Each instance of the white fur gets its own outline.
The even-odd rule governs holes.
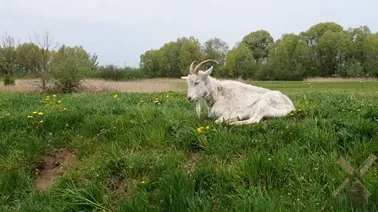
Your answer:
[[[188,88],[187,95],[189,102],[197,102],[196,108],[199,119],[200,115],[200,100],[205,100],[207,104],[209,117],[216,118],[216,123],[226,122],[230,124],[246,124],[257,123],[264,117],[281,117],[286,115],[295,109],[295,107],[291,100],[285,95],[280,92],[242,83],[237,81],[229,80],[220,81],[213,78],[210,75],[213,69],[213,66],[205,71],[199,71],[198,74],[190,74],[187,76],[181,78],[187,80]]]

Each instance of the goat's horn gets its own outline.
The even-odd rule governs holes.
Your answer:
[[[195,59],[191,64],[189,70],[190,74],[191,74],[195,73],[192,71],[194,71],[193,67],[194,69],[194,64],[196,63]]]
[[[197,74],[199,70],[199,68],[201,68],[205,63],[210,62],[214,62],[218,64],[219,64],[219,62],[213,59],[209,59],[205,60],[200,63],[194,68],[193,73]]]

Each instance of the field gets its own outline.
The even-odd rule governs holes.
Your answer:
[[[349,199],[350,191],[347,186],[336,199],[332,194],[348,176],[336,161],[342,156],[357,169],[370,154],[378,154],[378,83],[374,81],[340,82],[252,82],[257,85],[281,91],[291,97],[298,110],[284,118],[269,118],[258,124],[239,126],[216,125],[212,119],[207,118],[205,109],[200,120],[196,116],[195,105],[187,102],[185,98],[186,87],[183,81],[159,79],[124,83],[118,82],[90,81],[87,92],[65,95],[41,94],[36,87],[14,86],[0,89],[0,211],[324,211],[350,211],[350,201],[358,201],[357,194]],[[378,211],[378,167],[375,163],[363,177],[363,184],[372,193],[363,211]]]

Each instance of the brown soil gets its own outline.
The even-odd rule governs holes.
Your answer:
[[[117,194],[122,193],[124,193],[127,188],[126,182],[124,178],[120,177],[111,177],[109,180],[108,184],[109,188]]]
[[[73,164],[75,160],[75,156],[72,150],[63,148],[52,154],[46,155],[43,159],[42,163],[36,169],[36,176],[35,185],[38,191],[42,191],[47,190],[52,187],[56,179],[65,173]]]
[[[185,167],[187,171],[188,172],[192,172],[194,170],[196,163],[196,162],[200,155],[200,152],[198,151],[190,151],[188,155],[188,158],[187,163]]]

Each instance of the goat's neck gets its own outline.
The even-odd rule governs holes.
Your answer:
[[[218,81],[215,79],[209,76],[208,77],[207,81],[208,93],[203,98],[206,102],[209,107],[212,107],[215,103],[217,101],[219,92],[218,91]]]

